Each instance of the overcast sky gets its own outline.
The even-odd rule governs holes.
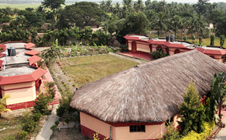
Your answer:
[[[199,1],[197,0],[164,0],[167,2],[171,2],[174,1],[172,2],[185,3],[196,3]],[[209,2],[211,3],[218,2],[226,2],[226,0],[210,0]],[[160,1],[162,0],[158,0],[156,1]]]

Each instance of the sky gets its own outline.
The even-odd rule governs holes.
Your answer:
[[[171,2],[185,3],[196,3],[199,1],[197,0],[165,0],[165,1],[170,3]],[[209,0],[210,3],[219,2],[226,2],[226,0]],[[156,1],[160,1],[162,0],[158,0]]]
[[[189,3],[193,4],[198,2],[198,0],[164,0],[168,3],[174,2],[181,3]],[[209,0],[210,3],[219,2],[226,2],[226,0]],[[115,2],[119,2],[119,3],[123,1],[124,0],[112,0],[113,4]],[[87,1],[102,1],[102,0],[84,0]],[[75,1],[73,0],[65,0],[68,1]],[[85,1],[83,0],[76,0],[79,1]],[[163,1],[161,0],[155,0],[157,1]],[[142,0],[144,2],[147,0]],[[131,0],[134,1],[138,1],[136,0]],[[104,0],[103,1],[107,1],[108,0]],[[150,0],[153,1],[154,1],[154,0]]]

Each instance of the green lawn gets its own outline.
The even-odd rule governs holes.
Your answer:
[[[136,65],[139,65],[136,62],[124,59],[114,56],[108,54],[106,55],[99,55],[91,56],[79,57],[75,57],[63,59],[60,60],[60,65],[63,70],[63,72],[65,72],[67,76],[71,77],[74,81],[72,81],[75,86],[79,87],[83,85],[97,80],[117,72],[127,69]]]
[[[202,39],[203,43],[202,41],[202,46],[210,46],[210,38],[206,38],[208,39]],[[215,43],[214,46],[220,46],[220,38],[215,38],[215,42],[214,40]],[[198,43],[199,43],[199,39],[194,40]],[[226,48],[226,42],[225,42],[223,47]],[[191,42],[194,41],[190,39],[187,41]]]
[[[10,118],[0,118],[0,129],[6,128],[4,129],[6,130],[0,131],[0,139],[2,139],[7,136],[10,136],[18,134],[18,133],[23,132],[21,124],[22,121],[22,117],[14,117]]]

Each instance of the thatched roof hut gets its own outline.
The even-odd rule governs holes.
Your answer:
[[[183,93],[186,89],[191,79],[196,80],[196,86],[201,96],[207,94],[210,90],[211,81],[215,73],[226,72],[226,65],[215,60],[206,55],[195,50],[187,52],[182,53],[157,60],[139,65],[117,73],[111,75],[91,83],[85,85],[75,92],[70,104],[74,108],[92,115],[106,122],[163,122],[178,113],[178,107],[183,101]]]

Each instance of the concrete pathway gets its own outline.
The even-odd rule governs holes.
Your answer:
[[[46,122],[44,126],[37,136],[36,139],[37,140],[49,140],[53,132],[50,128],[52,128],[50,127],[56,123],[54,122],[59,120],[59,118],[56,114],[56,109],[58,108],[58,104],[54,104],[53,107],[51,114],[49,118]]]
[[[224,128],[222,128],[219,132],[212,140],[226,140],[226,127]],[[224,118],[223,121],[224,124],[226,124],[226,118]]]

